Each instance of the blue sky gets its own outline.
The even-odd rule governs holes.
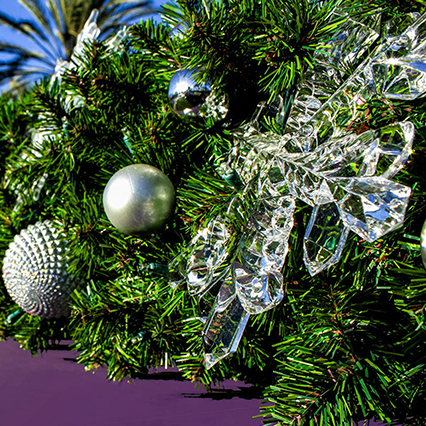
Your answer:
[[[18,0],[0,0],[0,11],[1,11],[10,15],[14,17],[28,17],[29,15],[25,8],[21,5],[20,5]],[[160,5],[165,3],[167,1],[163,0],[154,0],[154,5]]]
[[[2,0],[0,3],[0,11],[1,11],[10,15],[14,17],[27,17],[29,16],[25,9],[22,5],[19,4],[18,0]]]
[[[29,14],[23,6],[19,4],[18,0],[0,0],[0,11],[9,15],[14,18],[29,18]],[[11,30],[2,27],[0,31],[1,33],[0,35],[2,39],[6,39],[9,34],[11,35],[15,33]]]
[[[18,0],[0,0],[0,11],[7,14],[12,17],[18,19],[27,19],[31,17],[31,16],[25,7],[20,4]],[[8,40],[9,35],[14,37],[13,41],[17,41],[15,37],[17,33],[7,28],[0,27],[0,38],[4,40]],[[153,6],[158,7],[163,4],[167,2],[166,0],[153,0]],[[138,22],[138,20],[135,21]]]
[[[0,11],[7,14],[12,17],[17,19],[21,18],[22,19],[27,19],[31,17],[31,16],[25,7],[20,4],[18,0],[0,0]],[[16,37],[16,33],[11,30],[7,28],[0,28],[0,38],[4,40],[10,35]],[[167,2],[166,0],[153,0],[153,6],[158,7],[163,4]],[[16,39],[13,40],[16,41]]]
[[[27,19],[31,17],[31,16],[25,7],[20,4],[18,0],[0,0],[0,11],[14,18],[19,19]],[[14,37],[14,41],[16,41],[16,33],[10,29],[1,27],[0,30],[0,39],[7,40],[9,35]],[[166,2],[166,0],[153,0],[153,6],[158,7]]]
[[[17,20],[24,19],[32,19],[30,14],[25,7],[20,4],[18,0],[0,0],[0,11]],[[19,44],[31,50],[39,50],[37,46],[33,43],[27,37],[21,36],[14,31],[6,27],[0,26],[0,40],[7,42],[11,42]],[[166,2],[166,0],[153,0],[153,6],[158,7]],[[0,58],[5,58],[5,54],[0,53]],[[136,23],[140,21],[140,18],[135,20]],[[0,93],[3,88],[0,84]],[[46,1],[48,0],[41,0]]]

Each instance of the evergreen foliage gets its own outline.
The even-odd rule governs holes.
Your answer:
[[[50,219],[63,226],[69,238],[71,258],[69,272],[84,279],[84,283],[74,294],[70,318],[42,319],[26,314],[10,317],[18,308],[0,284],[0,339],[14,338],[35,355],[66,339],[73,340],[79,362],[89,369],[106,366],[110,380],[144,376],[150,367],[178,365],[185,377],[209,387],[227,378],[246,381],[269,402],[261,408],[264,424],[343,425],[374,417],[392,424],[421,425],[426,421],[424,402],[426,395],[425,342],[426,272],[421,260],[418,237],[425,219],[426,177],[423,164],[426,147],[425,100],[381,102],[375,98],[365,106],[365,120],[352,125],[360,132],[407,119],[417,127],[413,155],[394,179],[413,188],[403,227],[370,244],[350,235],[339,264],[311,278],[303,263],[302,242],[312,209],[299,201],[284,270],[285,298],[274,310],[251,316],[237,352],[208,370],[204,365],[200,318],[207,314],[218,290],[216,286],[200,300],[189,295],[185,286],[172,287],[166,265],[174,258],[185,255],[185,248],[198,229],[218,214],[226,215],[233,231],[227,262],[231,262],[255,201],[251,193],[244,194],[218,176],[216,165],[234,144],[233,130],[252,118],[258,104],[284,95],[288,113],[299,85],[314,62],[313,54],[330,40],[349,17],[369,25],[380,14],[379,30],[384,38],[390,21],[396,34],[410,12],[426,13],[424,1],[268,0],[244,0],[214,1],[178,0],[165,6],[163,24],[149,20],[131,28],[130,34],[115,51],[102,42],[88,43],[80,59],[82,65],[67,71],[60,82],[42,81],[17,100],[5,95],[0,98],[0,260],[15,235],[34,222]],[[162,231],[151,237],[125,236],[113,227],[102,207],[102,192],[114,172],[134,163],[148,163],[162,170],[173,182],[178,198],[175,215]],[[229,115],[219,123],[210,118],[179,116],[172,111],[167,97],[168,83],[178,69],[196,67],[229,99]],[[265,121],[262,126],[280,134],[285,131],[280,123]],[[240,197],[239,208],[228,210],[230,199]],[[339,7],[344,18],[333,18],[330,12]],[[37,183],[45,180],[40,196],[37,192]],[[355,71],[348,66],[347,78]]]

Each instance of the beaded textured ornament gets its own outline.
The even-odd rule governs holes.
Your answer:
[[[74,290],[76,282],[67,272],[67,243],[64,236],[52,222],[46,221],[31,225],[16,236],[6,252],[3,267],[3,277],[6,288],[13,300],[25,311],[30,314],[46,318],[56,318],[68,315],[70,294]]]

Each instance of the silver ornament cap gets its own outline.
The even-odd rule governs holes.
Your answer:
[[[154,233],[160,230],[173,214],[175,201],[175,193],[173,185],[169,178],[160,170],[150,165],[144,164],[136,164],[125,167],[114,174],[109,181],[103,193],[103,203],[106,214],[111,223],[120,231],[129,235],[145,235]]]
[[[57,318],[68,315],[70,295],[76,286],[77,280],[67,274],[67,268],[67,242],[62,232],[50,220],[31,225],[16,236],[6,252],[3,264],[3,277],[6,289],[14,301],[27,313],[45,318]]]

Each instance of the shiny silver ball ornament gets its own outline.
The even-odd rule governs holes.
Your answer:
[[[210,117],[216,120],[222,119],[226,116],[228,109],[226,97],[217,95],[208,82],[196,83],[197,70],[182,69],[176,72],[170,81],[168,91],[168,97],[173,110],[178,114],[184,116],[195,116]]]
[[[425,268],[426,268],[426,221],[425,221],[422,228],[420,236],[420,248],[422,261]]]
[[[16,236],[6,252],[3,264],[3,277],[6,288],[13,300],[26,312],[44,318],[57,318],[68,315],[70,295],[76,286],[77,281],[67,273],[67,242],[62,232],[49,220],[31,225]]]
[[[159,231],[171,216],[174,210],[175,194],[173,185],[167,176],[157,168],[146,164],[136,164],[125,167],[114,174],[109,181],[103,193],[103,205],[108,218],[119,231],[131,235],[147,235]]]
[[[182,115],[196,116],[200,114],[200,109],[204,104],[211,91],[210,83],[196,83],[195,79],[196,71],[192,70],[184,69],[176,72],[169,83],[168,96],[173,109],[177,114]]]

